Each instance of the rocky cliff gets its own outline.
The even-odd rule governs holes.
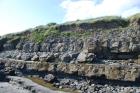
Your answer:
[[[35,27],[36,28],[29,29],[21,33],[10,34],[0,37],[0,55],[1,61],[0,59],[1,64],[5,63],[5,67],[9,66],[10,67],[16,67],[19,69],[28,69],[48,71],[48,72],[57,73],[59,72],[69,74],[88,77],[93,77],[95,76],[104,77],[107,79],[130,81],[138,81],[140,77],[139,61],[140,49],[140,14],[136,14],[126,19],[120,17],[112,16],[103,17],[94,19],[84,20],[79,20],[72,22],[68,22],[63,24],[59,24],[51,23],[47,25]],[[17,61],[19,60],[24,60],[21,62]],[[27,61],[33,61],[30,63]]]

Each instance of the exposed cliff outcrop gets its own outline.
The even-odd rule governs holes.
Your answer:
[[[19,58],[17,59],[27,60],[31,60],[34,56],[38,56],[37,60],[35,61],[43,60],[49,62],[55,62],[64,61],[68,62],[75,61],[75,63],[78,57],[78,61],[80,57],[80,54],[84,60],[83,61],[92,61],[103,59],[137,59],[140,52],[140,43],[139,45],[140,39],[139,40],[140,33],[139,28],[135,28],[135,30],[132,26],[131,28],[127,27],[128,28],[121,28],[102,31],[93,32],[92,34],[87,37],[58,37],[50,37],[46,38],[43,42],[39,43],[27,40],[28,41],[19,40],[16,44],[12,42],[6,41],[2,45],[1,49],[6,51],[2,51],[0,55],[0,57],[9,57],[14,59]],[[2,43],[3,39],[3,37],[1,40]],[[89,59],[91,57],[93,58],[90,60]],[[6,54],[3,53],[8,53]]]
[[[1,64],[5,66],[5,68],[12,67],[13,69],[17,69],[22,71],[22,70],[26,72],[31,71],[47,72],[51,73],[55,73],[59,75],[64,74],[74,75],[81,76],[85,76],[90,78],[99,77],[105,77],[103,78],[113,80],[128,81],[138,81],[140,77],[140,66],[133,63],[126,64],[127,61],[117,61],[117,63],[116,64],[112,63],[114,64],[76,64],[58,63],[52,63],[42,62],[24,61],[19,60],[5,59],[0,59]]]
[[[80,20],[72,22],[61,24],[49,24],[45,26],[39,26],[35,28],[29,29],[21,33],[11,34],[0,37],[0,56],[0,60],[4,65],[6,67],[14,67],[17,69],[44,71],[55,73],[59,72],[69,74],[88,77],[93,77],[97,76],[102,77],[109,79],[129,81],[138,81],[140,76],[139,66],[140,44],[140,14],[135,15],[130,17],[126,19],[119,17],[111,17],[113,16],[103,17],[99,18],[80,21]],[[13,59],[15,60],[8,60]],[[25,61],[18,61],[23,60]],[[26,62],[31,61],[33,62]]]

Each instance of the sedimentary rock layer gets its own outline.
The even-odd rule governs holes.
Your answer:
[[[140,65],[136,65],[130,64],[132,65],[115,64],[76,64],[58,63],[54,64],[45,62],[41,62],[25,61],[9,59],[0,59],[1,67],[3,64],[5,68],[9,67],[13,67],[13,68],[22,70],[22,69],[31,71],[32,70],[42,72],[48,72],[61,74],[62,73],[66,74],[82,76],[89,77],[103,77],[107,79],[115,80],[130,81],[139,81],[140,75]]]

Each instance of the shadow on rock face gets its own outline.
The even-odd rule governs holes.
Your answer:
[[[0,71],[0,82],[3,81],[7,80],[6,79],[6,76],[4,72]]]

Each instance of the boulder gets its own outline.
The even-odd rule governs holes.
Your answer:
[[[134,52],[139,52],[140,50],[140,44],[133,44],[131,50]]]
[[[52,53],[50,53],[47,57],[47,62],[54,62],[56,58],[54,54]]]
[[[38,44],[34,44],[33,51],[35,52],[39,52],[40,50],[40,45]]]
[[[39,61],[43,62],[44,60],[46,63],[47,60],[46,59],[49,54],[45,53],[41,54],[39,57]]]
[[[16,72],[15,69],[14,69],[10,67],[6,67],[4,71],[6,75],[15,76],[16,75],[15,72]]]
[[[96,59],[96,55],[93,53],[88,53],[86,61],[91,62],[95,60]]]
[[[53,85],[57,88],[59,88],[60,84],[61,83],[54,83]]]
[[[6,58],[12,58],[12,56],[10,55],[6,55]]]
[[[27,61],[31,60],[31,56],[32,58],[31,54],[27,53],[23,53],[21,56],[21,59],[25,61]]]
[[[64,62],[70,62],[72,58],[71,57],[67,52],[65,55],[64,53],[61,57],[61,61]]]
[[[56,77],[52,74],[47,74],[49,75],[45,75],[44,79],[46,82],[50,82],[51,83],[55,81],[56,79]]]
[[[39,56],[38,55],[34,55],[31,59],[33,61],[38,61],[39,60]]]
[[[40,47],[40,51],[43,52],[49,52],[50,44],[48,43],[42,43]]]
[[[18,60],[22,59],[21,58],[21,53],[17,55],[16,58]]]
[[[58,43],[55,48],[55,51],[58,52],[62,52],[64,49],[64,43]]]
[[[119,51],[119,42],[115,41],[117,42],[111,42],[110,48],[111,52],[118,53]]]
[[[42,54],[39,58],[39,60],[43,62],[43,61],[46,62],[54,62],[55,61],[55,57],[53,53],[46,53]]]
[[[30,42],[29,44],[28,42],[24,44],[23,47],[23,51],[25,52],[29,52],[30,50]]]
[[[26,42],[23,46],[23,51],[26,52],[33,52],[34,50],[34,43],[28,42]]]
[[[130,52],[129,45],[130,47],[130,42],[126,41],[128,42],[123,41],[123,43],[121,40],[119,48],[119,52]]]
[[[70,53],[70,55],[72,59],[76,59],[78,57],[79,53],[79,52],[75,53]]]
[[[70,85],[71,80],[69,79],[63,79],[60,81],[60,85]]]
[[[21,50],[23,49],[24,42],[22,41],[21,41],[16,45],[16,49]]]
[[[94,61],[95,58],[96,60],[96,55],[93,53],[89,53],[85,50],[83,51],[79,54],[77,58],[77,62],[81,62],[79,63],[86,62],[90,62]]]

